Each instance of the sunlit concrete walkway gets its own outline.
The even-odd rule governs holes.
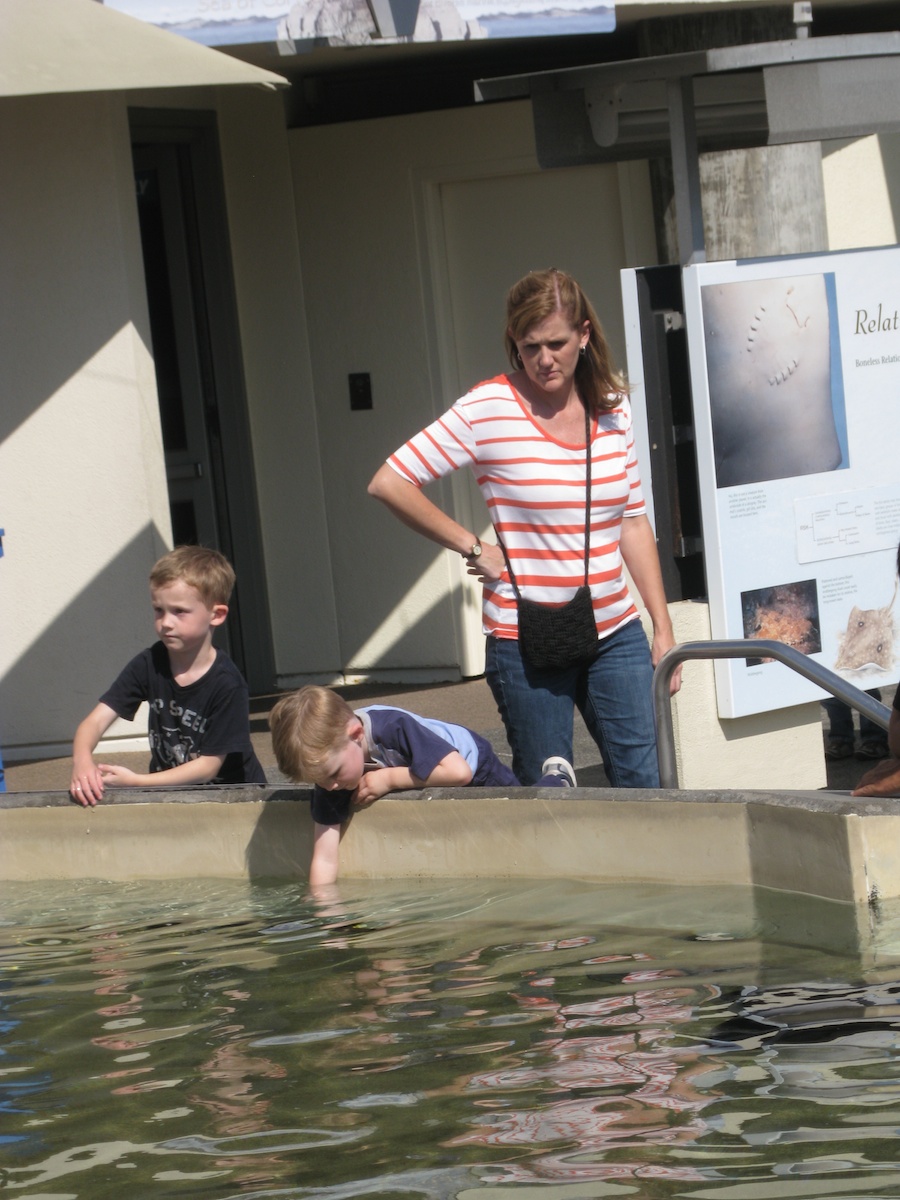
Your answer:
[[[427,716],[433,716],[465,724],[487,737],[500,757],[508,763],[512,760],[503,728],[488,686],[482,677],[460,683],[389,688],[373,685],[339,689],[352,705],[374,703],[395,704]],[[71,766],[70,759],[53,759],[40,762],[5,764],[8,791],[59,791],[68,788]],[[254,746],[271,784],[284,782],[275,765],[266,718],[277,696],[255,698],[251,704],[251,724]],[[608,783],[597,748],[576,716],[575,727],[575,766],[580,786],[607,787]],[[869,765],[852,758],[827,765],[828,790],[849,792]],[[135,753],[107,756],[112,761],[143,770],[146,766],[147,754]],[[891,703],[893,689],[884,689],[884,703]]]

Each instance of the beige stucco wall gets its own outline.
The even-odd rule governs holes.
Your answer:
[[[7,758],[65,744],[112,674],[152,633],[145,581],[147,570],[170,536],[159,421],[141,280],[140,252],[125,107],[113,97],[84,95],[0,102],[0,157],[5,181],[0,219],[3,318],[0,322],[0,463],[5,556],[0,563],[0,742]]]
[[[217,105],[233,264],[266,568],[276,672],[281,676],[302,670],[318,680],[331,681],[339,664],[337,602],[334,589],[317,415],[308,344],[309,309],[316,310],[317,297],[304,292],[288,145],[281,96],[255,89],[217,89]]]
[[[306,326],[282,100],[276,93],[240,88],[48,97],[0,101],[0,150],[6,186],[0,219],[3,320],[0,324],[0,466],[5,555],[0,566],[0,746],[6,761],[66,753],[76,726],[125,661],[154,638],[146,583],[149,567],[172,543],[131,156],[127,107],[217,109],[230,231],[276,655],[280,661],[320,668],[336,663],[336,627],[306,339]],[[102,745],[115,750],[146,749],[146,723],[141,713],[134,723],[116,722]]]
[[[823,174],[830,251],[896,244],[897,239],[897,212],[900,207],[900,135],[892,134],[823,144]]]

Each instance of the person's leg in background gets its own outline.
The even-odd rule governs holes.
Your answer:
[[[855,756],[861,760],[880,760],[889,756],[889,751],[886,731],[872,721],[860,712],[859,722],[860,732],[860,745]],[[866,690],[868,695],[881,702],[881,691],[877,689]]]
[[[846,759],[854,755],[855,737],[852,708],[834,696],[821,701],[829,719],[829,729],[825,737],[825,753],[827,758],[834,760]],[[886,732],[882,728],[860,713],[859,721],[860,743],[855,756],[862,760],[879,760],[889,755]],[[881,700],[880,689],[868,689],[866,694],[877,700]]]
[[[829,728],[825,737],[825,756],[833,760],[847,759],[853,755],[855,738],[852,711],[848,705],[835,697],[822,700],[822,705],[826,712],[829,720]]]

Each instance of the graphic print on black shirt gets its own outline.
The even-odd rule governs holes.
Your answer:
[[[200,756],[199,745],[208,720],[192,709],[186,709],[171,698],[167,703],[161,697],[150,701],[149,739],[152,755],[161,764],[159,769],[167,769],[178,766]]]
[[[254,752],[250,738],[248,688],[239,671],[224,651],[218,650],[212,667],[194,683],[182,688],[173,678],[165,645],[157,642],[130,661],[100,700],[125,719],[132,720],[141,702],[147,700],[149,707],[148,733],[151,752],[150,772],[155,773],[175,767],[201,756],[224,756],[224,762],[213,783],[266,783],[265,773]]]

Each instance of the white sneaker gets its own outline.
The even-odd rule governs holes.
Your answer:
[[[573,768],[569,762],[560,756],[553,756],[546,759],[542,766],[542,778],[549,776],[558,777],[566,781],[564,786],[573,787],[577,786],[576,776]]]

